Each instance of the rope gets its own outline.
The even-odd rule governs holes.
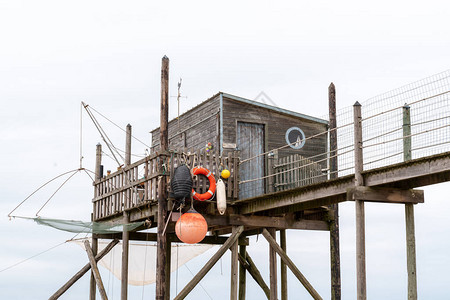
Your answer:
[[[88,105],[83,102],[82,101],[83,106],[99,132],[103,140],[104,141],[114,157],[114,158],[119,166],[121,166],[121,164],[118,160],[114,154],[114,152],[110,146],[114,144],[112,142],[106,134],[106,133],[103,129],[90,110],[88,106]],[[117,152],[117,153],[124,162],[124,158],[121,155],[121,154]]]
[[[16,263],[5,268],[1,270],[0,269],[0,273],[10,269],[17,266],[21,264],[38,256],[50,251],[66,243],[68,241],[64,241],[64,242],[58,244],[48,249],[34,255],[30,257]]]
[[[89,105],[90,109],[91,109],[104,118],[115,126],[121,130],[126,133],[126,130],[125,130],[108,118],[102,114],[94,108],[93,107]],[[151,147],[143,142],[139,139],[132,135],[132,139],[133,138],[140,143],[148,148],[152,148]]]
[[[255,181],[264,179],[269,178],[275,176],[293,171],[299,169],[312,165],[319,163],[317,162],[325,161],[329,159],[334,157],[338,157],[339,155],[343,155],[354,151],[352,148],[351,150],[338,154],[328,157],[324,159],[313,162],[302,166],[296,167],[280,172],[272,174],[257,178],[247,180],[239,181],[239,184],[242,184]]]
[[[1,273],[19,265],[36,257],[48,252],[64,244],[73,240],[79,233],[78,233],[75,235],[70,239],[58,244],[51,247],[46,250],[45,250],[34,255],[16,263],[5,268],[0,270],[0,274]]]
[[[79,170],[80,169],[75,169],[61,174],[53,178],[42,185],[37,189],[29,195],[20,203],[6,216],[11,217],[11,214],[17,209],[32,196],[37,192],[48,184],[60,177]]]

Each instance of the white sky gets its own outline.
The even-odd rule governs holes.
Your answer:
[[[176,82],[183,77],[183,111],[221,91],[252,99],[263,90],[281,107],[319,117],[327,115],[327,87],[332,80],[336,85],[338,109],[450,68],[449,1],[378,1],[374,3],[359,1],[228,1],[220,3],[209,1],[12,1],[0,0],[0,140],[2,147],[0,180],[3,194],[0,204],[0,231],[3,237],[0,249],[0,270],[68,239],[72,236],[22,220],[7,221],[6,214],[37,187],[52,177],[79,166],[80,102],[85,101],[123,127],[131,122],[135,136],[149,143],[149,131],[159,125],[160,65],[163,54],[170,58],[170,95],[176,95]],[[368,293],[369,299],[401,299],[406,297],[406,269],[403,206],[367,205],[367,249]],[[419,297],[423,299],[442,299],[448,296],[445,288],[449,281],[450,260],[448,254],[450,228],[448,224],[449,208],[446,204],[448,184],[426,188],[426,203],[416,206],[416,221]],[[0,274],[0,295],[5,299],[46,299],[87,262],[85,253],[74,245],[64,245]],[[328,237],[326,233],[291,231],[289,235],[289,252],[301,270],[325,299],[330,299]],[[92,187],[86,175],[78,174],[50,203],[42,212],[42,216],[90,220]],[[352,202],[341,205],[341,252],[343,299],[355,299],[354,208]],[[215,299],[228,299],[229,257],[224,257],[222,270],[217,264],[202,284]],[[85,113],[83,119],[83,166],[94,169],[95,144],[101,140]],[[260,238],[249,250],[268,280],[266,243]],[[16,214],[32,216],[54,190],[54,186],[34,197]],[[87,297],[88,284],[87,277],[70,289],[64,299]],[[123,134],[100,119],[118,147],[124,144]],[[261,299],[264,295],[248,276],[248,299]],[[293,299],[307,292],[290,276],[289,291]],[[102,271],[106,285],[117,294],[120,284]],[[193,272],[199,269],[212,252],[188,264]],[[179,289],[193,276],[183,267],[180,271]],[[142,297],[142,289],[130,288],[130,299]],[[145,298],[154,298],[154,284],[145,288]],[[199,286],[190,299],[208,297]],[[176,101],[171,97],[171,117],[176,115]],[[134,152],[141,155],[145,148],[135,142]],[[114,169],[114,161],[104,158],[105,167]],[[224,282],[223,292],[217,293]]]

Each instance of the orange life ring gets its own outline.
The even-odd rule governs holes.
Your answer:
[[[194,167],[193,171],[193,175],[200,175],[198,174],[204,175],[208,178],[209,182],[209,189],[206,193],[200,194],[196,193],[193,188],[192,192],[194,200],[204,201],[210,199],[214,195],[216,188],[216,182],[214,177],[210,171],[208,169],[200,167]]]

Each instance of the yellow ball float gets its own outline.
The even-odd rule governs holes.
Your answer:
[[[230,171],[226,169],[224,169],[223,171],[222,169],[221,176],[221,177],[225,179],[229,178],[231,174],[230,175]]]

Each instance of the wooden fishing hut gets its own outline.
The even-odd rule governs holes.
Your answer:
[[[230,152],[240,160],[239,178],[240,182],[256,178],[260,178],[273,173],[281,173],[301,164],[310,164],[311,166],[297,172],[287,172],[281,176],[275,176],[269,180],[262,180],[247,182],[239,185],[239,199],[244,199],[260,195],[269,192],[278,191],[322,180],[322,171],[327,168],[326,152],[327,146],[327,135],[320,134],[327,130],[328,121],[274,106],[225,93],[220,92],[168,123],[169,149],[181,153],[204,155],[207,147],[208,155],[218,155],[226,158]],[[160,128],[151,131],[152,137],[152,152],[158,152],[160,148]],[[304,138],[319,135],[315,139],[306,140]],[[300,158],[314,157],[310,160]]]
[[[161,82],[161,127],[152,131],[152,150],[150,155],[135,162],[131,163],[131,126],[127,126],[125,165],[117,171],[107,176],[102,176],[101,145],[97,145],[96,179],[94,185],[92,221],[113,224],[126,224],[145,220],[145,226],[133,231],[124,230],[122,234],[94,234],[92,241],[93,256],[96,256],[98,239],[119,239],[123,240],[122,271],[122,299],[127,299],[128,246],[130,240],[157,241],[156,300],[170,299],[170,248],[172,242],[180,242],[175,233],[175,221],[181,216],[173,211],[173,200],[170,196],[170,180],[175,168],[183,163],[192,168],[198,164],[209,170],[219,179],[221,169],[228,169],[232,175],[225,180],[227,204],[225,215],[218,214],[215,199],[194,203],[195,209],[204,216],[208,224],[208,234],[201,243],[222,244],[220,248],[185,288],[172,299],[184,299],[227,250],[231,250],[231,284],[230,299],[245,299],[246,275],[247,271],[263,290],[269,300],[278,299],[277,261],[276,254],[281,256],[281,300],[287,300],[287,266],[315,299],[322,299],[316,291],[286,254],[286,229],[321,230],[330,232],[332,299],[340,299],[339,250],[336,207],[314,206],[304,209],[291,208],[288,204],[285,208],[261,210],[250,213],[242,212],[240,207],[258,196],[316,183],[327,179],[328,152],[327,121],[262,103],[220,92],[168,123],[168,60],[165,56],[162,61]],[[267,284],[247,251],[250,236],[262,233],[268,241],[270,274]],[[202,175],[194,179],[194,189],[201,194],[208,189],[208,182]],[[94,271],[91,280],[91,299],[95,299],[96,285],[100,290],[103,298],[107,297]],[[139,233],[140,229],[157,227],[157,233]],[[276,242],[276,231],[280,232],[280,241]]]

